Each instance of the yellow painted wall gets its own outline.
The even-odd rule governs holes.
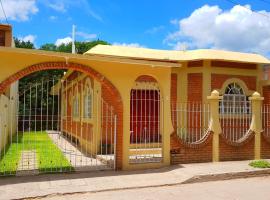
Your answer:
[[[142,168],[137,164],[129,164],[129,159],[128,155],[129,150],[130,128],[130,91],[133,86],[136,78],[142,75],[149,75],[154,77],[159,83],[164,103],[163,130],[163,153],[164,161],[159,164],[144,164],[143,168],[170,165],[170,135],[173,131],[170,114],[170,88],[171,68],[167,67],[160,67],[138,64],[133,64],[112,62],[97,60],[82,59],[82,56],[73,56],[76,58],[69,58],[68,62],[78,63],[89,66],[105,76],[119,91],[123,101],[123,128],[124,132],[123,151],[123,170]],[[35,51],[22,51],[18,52],[8,51],[0,53],[0,67],[1,71],[0,76],[0,82],[17,72],[29,66],[40,63],[49,62],[65,62],[67,61],[66,57],[72,56],[69,54],[62,54],[64,57],[59,57],[60,54],[53,53],[42,53],[39,55],[31,52]]]

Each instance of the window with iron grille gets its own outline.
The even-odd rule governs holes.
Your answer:
[[[79,105],[80,107],[79,100],[79,96],[77,88],[73,99],[73,117],[79,117],[79,109],[80,111]]]
[[[65,95],[62,101],[62,110],[61,108],[62,112],[62,116],[65,117],[67,116],[67,101]]]
[[[87,86],[86,91],[84,95],[84,118],[89,119],[93,118],[92,117],[92,91],[89,86]]]
[[[250,113],[250,105],[248,99],[248,98],[245,94],[241,86],[238,84],[234,82],[232,83],[231,83],[226,87],[225,92],[223,96],[223,100],[220,103],[220,111],[221,113],[230,114],[246,114]]]

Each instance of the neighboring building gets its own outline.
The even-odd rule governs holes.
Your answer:
[[[0,152],[2,149],[10,139],[15,132],[16,132],[17,124],[16,120],[17,114],[18,82],[19,81],[16,81],[7,88],[6,88],[4,93],[0,97],[0,111],[1,109],[2,113],[0,116],[0,130]],[[6,25],[0,24],[0,46],[7,47],[12,47],[12,28],[10,25]]]

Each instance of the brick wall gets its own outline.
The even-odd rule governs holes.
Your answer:
[[[244,63],[229,62],[227,61],[211,61],[211,65],[214,67],[229,68],[247,69],[257,69],[257,65],[256,64]]]
[[[157,80],[151,76],[147,75],[141,75],[143,76],[139,76],[136,80],[138,82],[157,82]]]
[[[212,133],[209,133],[205,140],[203,141],[199,144],[193,144],[193,145],[185,143],[179,139],[177,135],[172,133],[171,138],[171,164],[179,164],[190,163],[211,162],[212,160]]]
[[[245,83],[249,90],[256,90],[256,76],[246,76],[232,75],[216,74],[212,74],[211,77],[211,90],[217,89],[221,89],[225,81],[231,78],[237,78],[241,80]]]
[[[270,137],[263,134],[262,133],[261,140],[261,158],[264,159],[270,159]]]
[[[254,159],[254,135],[252,132],[249,137],[244,141],[238,144],[239,143],[231,143],[227,140],[221,135],[220,136],[220,161],[224,161],[243,160],[250,160]]]
[[[262,96],[264,97],[264,99],[263,103],[266,104],[270,104],[270,86],[264,86],[262,89],[262,94],[263,92]]]
[[[177,74],[172,73],[171,76],[171,90],[170,88],[171,92],[171,119],[173,120],[172,123],[175,129],[176,123],[176,113],[177,97]]]
[[[203,81],[203,78],[202,73],[190,73],[192,74],[188,74],[188,102],[201,102],[202,100]]]

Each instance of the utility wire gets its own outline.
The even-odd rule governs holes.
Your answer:
[[[239,3],[233,0],[224,0],[232,4],[241,6],[242,7],[252,12],[253,13],[266,17],[270,19],[270,15],[259,12],[257,12],[253,10],[250,8],[243,6]],[[268,2],[270,5],[270,1],[262,0],[260,1]]]
[[[4,8],[2,1],[3,0],[0,0],[0,2],[4,16],[7,24],[9,24],[6,14]]]

